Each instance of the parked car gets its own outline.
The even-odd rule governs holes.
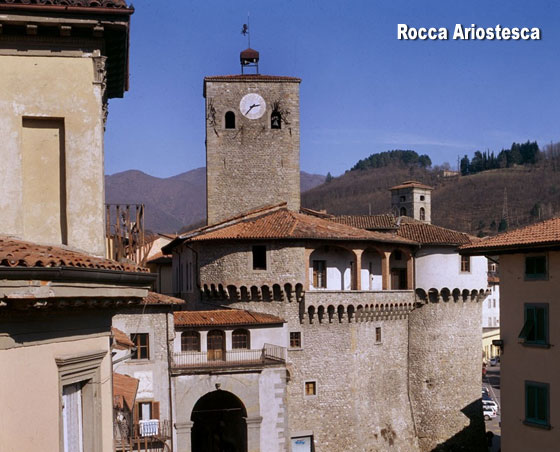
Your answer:
[[[496,366],[500,361],[499,357],[497,356],[490,359],[490,365],[492,366]]]
[[[496,413],[491,407],[483,407],[483,415],[485,420],[488,421],[496,417],[497,414]]]
[[[490,399],[484,399],[484,397],[482,401],[483,405],[484,410],[485,409],[490,408],[494,410],[496,414],[498,411],[498,406],[496,402],[494,400]]]
[[[482,387],[482,396],[487,396],[488,398],[488,389],[486,387]]]

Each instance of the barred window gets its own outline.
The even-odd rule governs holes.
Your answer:
[[[290,332],[290,348],[301,348],[301,332]]]

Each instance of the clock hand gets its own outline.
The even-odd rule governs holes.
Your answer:
[[[250,105],[250,107],[245,114],[246,116],[251,110],[252,108],[253,110],[254,106],[253,104],[251,107]]]

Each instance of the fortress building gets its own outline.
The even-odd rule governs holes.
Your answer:
[[[481,383],[481,298],[486,286],[486,260],[482,257],[463,268],[456,246],[473,241],[468,235],[430,225],[430,187],[407,184],[392,189],[396,205],[420,216],[407,236],[392,225],[374,230],[351,224],[300,207],[299,178],[299,78],[255,74],[205,77],[208,223],[205,227],[183,234],[162,249],[173,256],[174,292],[202,313],[180,313],[175,315],[175,335],[171,365],[176,450],[196,451],[222,444],[247,452],[304,451],[420,451],[443,450],[486,450],[480,397]],[[214,425],[203,421],[211,409],[220,420]]]

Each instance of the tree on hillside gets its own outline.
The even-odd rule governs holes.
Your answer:
[[[460,170],[462,175],[466,175],[469,174],[470,161],[467,155],[466,155],[461,159],[460,166]]]
[[[429,168],[432,163],[430,157],[427,155],[419,155],[415,151],[409,150],[394,150],[373,154],[366,158],[358,161],[350,170],[361,170],[369,168],[380,168],[395,165],[400,165],[412,167]]]
[[[332,181],[333,177],[329,171],[326,176],[325,181],[326,183],[330,183]]]

